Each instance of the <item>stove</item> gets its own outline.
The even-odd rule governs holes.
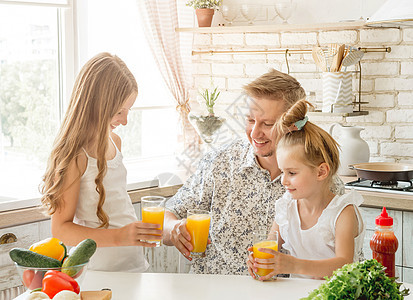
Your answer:
[[[353,188],[357,190],[373,191],[378,192],[393,193],[407,195],[413,195],[413,181],[400,181],[384,182],[362,179],[359,178],[358,180],[349,182],[345,184],[345,189],[349,189]]]

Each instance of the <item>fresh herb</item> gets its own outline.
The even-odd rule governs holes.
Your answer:
[[[391,300],[402,299],[409,294],[409,289],[405,288],[399,290],[402,284],[395,281],[396,278],[391,278],[387,276],[382,265],[373,259],[344,265],[342,268],[337,269],[330,278],[324,277],[327,281],[311,292],[308,297],[301,299],[314,300],[356,299],[369,300],[393,299]]]

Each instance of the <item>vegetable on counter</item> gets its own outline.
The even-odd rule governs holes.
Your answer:
[[[20,248],[12,248],[9,253],[11,259],[19,265],[24,267],[41,268],[52,268],[61,267],[62,263],[58,260],[26,249]]]
[[[66,269],[64,268],[83,264],[89,261],[90,257],[96,252],[97,245],[95,241],[91,239],[85,239],[78,244],[75,248],[70,251],[70,255],[63,261],[62,268],[62,272],[63,272],[73,277],[77,274],[77,271],[73,269]]]
[[[48,295],[42,292],[38,291],[34,292],[33,292],[28,295],[25,300],[37,300],[46,299],[50,299]]]
[[[80,295],[72,291],[67,290],[63,290],[59,292],[52,298],[54,300],[81,300]],[[26,300],[37,300],[48,299],[50,300],[51,298],[46,294],[43,292],[37,291],[29,294],[25,299]]]
[[[51,270],[46,272],[42,282],[42,292],[46,293],[51,299],[58,293],[63,290],[66,290],[74,292],[79,295],[80,291],[80,288],[77,282],[73,278],[63,272]]]
[[[48,238],[33,244],[30,246],[29,250],[55,259],[61,261],[65,258],[67,254],[67,250],[65,245],[59,239],[55,238],[51,237],[53,238]]]
[[[402,284],[395,281],[395,278],[386,276],[383,266],[374,259],[370,259],[362,262],[347,264],[333,272],[333,274],[330,278],[326,277],[327,281],[311,292],[308,297],[302,299],[302,300],[325,299],[331,300],[340,299],[402,299],[409,294],[409,289],[405,288],[400,290]]]
[[[64,291],[61,291],[54,296],[53,300],[81,300],[80,295],[74,292],[66,290],[62,290]]]

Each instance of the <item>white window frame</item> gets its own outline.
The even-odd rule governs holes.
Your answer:
[[[36,2],[36,0],[31,1],[9,0],[0,0],[0,4],[20,5],[31,6],[43,6],[59,8],[57,17],[58,23],[58,44],[59,104],[59,119],[62,120],[65,107],[67,107],[76,76],[80,69],[80,62],[79,39],[85,38],[79,30],[79,18],[82,11],[78,9],[84,4],[84,0],[67,0],[65,4],[57,3],[52,0]],[[31,199],[21,199],[4,203],[0,203],[0,213],[5,211],[33,207],[40,204],[40,198],[33,198]],[[129,182],[127,186],[129,190],[157,185],[159,183],[151,177],[139,182]],[[176,107],[172,104],[169,106],[152,106],[134,107],[133,110],[173,109]],[[187,176],[185,170],[174,169],[174,173],[183,181]],[[143,158],[142,162],[148,164],[152,158]],[[174,156],[169,159],[174,159],[176,164],[178,163]]]

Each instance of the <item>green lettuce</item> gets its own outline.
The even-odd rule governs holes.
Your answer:
[[[347,264],[333,272],[331,277],[325,277],[326,282],[321,284],[319,287],[311,292],[308,297],[301,300],[324,300],[347,299],[356,299],[367,300],[372,299],[376,300],[385,299],[393,299],[391,300],[402,299],[409,294],[409,289],[405,288],[401,289],[401,283],[396,282],[396,278],[391,278],[387,276],[382,265],[374,259],[370,259],[362,262]]]

